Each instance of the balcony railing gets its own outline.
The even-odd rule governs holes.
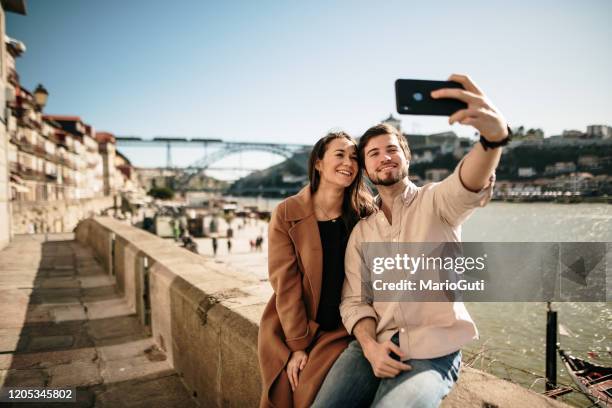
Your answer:
[[[61,165],[75,171],[77,170],[76,164],[74,163],[70,160],[64,157],[59,157],[56,164]]]
[[[38,121],[34,120],[29,117],[25,116],[21,116],[17,118],[17,124],[18,126],[27,127],[33,129],[40,130],[42,129],[42,125]]]
[[[35,153],[35,149],[33,144],[26,138],[26,137],[22,136],[18,138],[18,146],[22,151],[33,154]]]
[[[19,174],[23,179],[28,180],[35,180],[40,181],[45,179],[45,175],[43,172],[26,167],[22,165],[20,165],[19,172]]]
[[[40,157],[44,157],[46,153],[46,149],[45,149],[44,145],[35,145],[34,147],[34,151],[36,155]]]
[[[64,176],[62,179],[62,184],[66,186],[76,186],[76,182],[73,178]]]
[[[9,162],[9,171],[13,173],[19,173],[20,169],[19,168],[19,164],[15,162]]]
[[[19,146],[18,145],[20,144],[20,140],[18,136],[14,133],[11,132],[9,141],[15,145]]]
[[[8,82],[15,86],[19,86],[19,75],[16,70],[11,68],[12,69],[9,69],[7,77]]]

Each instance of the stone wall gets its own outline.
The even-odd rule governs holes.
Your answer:
[[[72,232],[80,220],[91,216],[100,214],[101,211],[113,206],[114,202],[113,196],[87,199],[51,201],[11,201],[12,212],[11,216],[12,222],[12,234],[42,233],[47,232],[53,233]]]
[[[132,310],[150,330],[157,343],[166,353],[169,360],[189,390],[203,407],[258,407],[261,385],[258,366],[257,349],[258,322],[269,296],[268,284],[235,272],[209,258],[194,254],[156,236],[109,218],[100,217],[87,219],[79,223],[76,232],[77,240],[91,247],[108,272],[116,276],[117,286],[130,303]],[[446,408],[462,407],[566,407],[565,404],[549,399],[511,383],[471,368],[463,368],[459,382],[442,406]]]

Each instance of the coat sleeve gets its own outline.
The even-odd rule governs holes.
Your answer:
[[[281,218],[284,211],[284,202],[273,211],[268,230],[268,269],[270,282],[276,295],[276,308],[285,337],[285,342],[291,351],[303,350],[310,346],[319,325],[314,321],[308,319],[302,293],[302,275],[299,270],[296,252],[294,245],[288,234],[289,224]]]

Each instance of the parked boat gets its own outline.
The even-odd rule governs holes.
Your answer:
[[[586,395],[601,407],[612,408],[612,367],[601,366],[571,355],[561,349],[558,350],[561,359],[566,367],[571,378]]]

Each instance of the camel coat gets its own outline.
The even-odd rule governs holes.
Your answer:
[[[269,226],[268,257],[269,278],[274,292],[264,311],[260,325],[258,340],[258,349],[263,388],[260,407],[306,407],[312,404],[327,373],[335,361],[348,344],[349,338],[343,325],[335,331],[325,332],[318,330],[316,319],[321,292],[323,253],[309,184],[298,193],[284,200],[274,209]],[[293,393],[285,369],[291,352],[305,349],[309,356],[306,366],[300,373],[298,387]]]

